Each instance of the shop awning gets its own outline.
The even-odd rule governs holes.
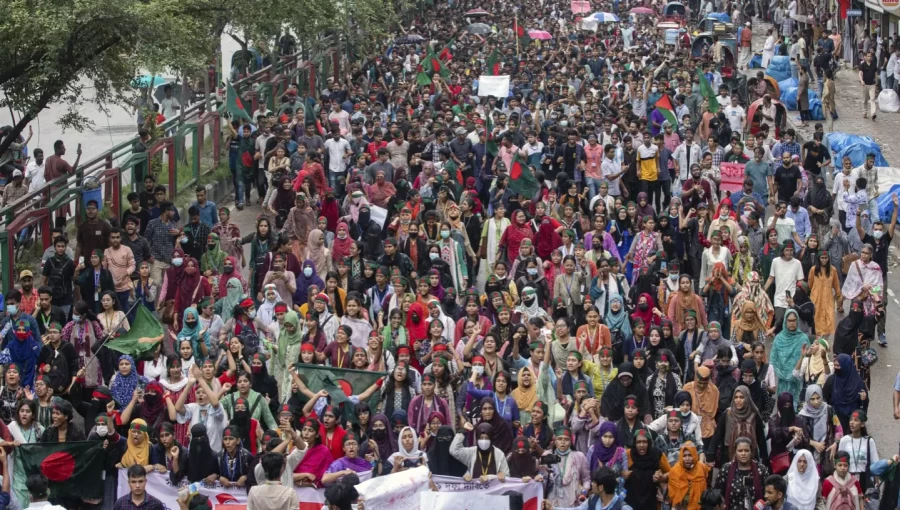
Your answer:
[[[884,13],[884,9],[880,6],[877,0],[873,1],[874,0],[866,0],[865,4],[866,8],[870,9],[879,13]]]

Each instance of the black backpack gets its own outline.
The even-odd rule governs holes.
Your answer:
[[[56,257],[52,257],[47,260],[47,264],[49,264],[48,285],[51,290],[51,296],[54,301],[60,300],[65,298],[69,292],[66,291],[65,286],[64,270],[68,262],[68,259],[62,262],[57,262]]]

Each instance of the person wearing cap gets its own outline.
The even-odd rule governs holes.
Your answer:
[[[39,294],[38,290],[34,285],[33,271],[26,269],[19,272],[19,289],[21,296],[19,303],[19,309],[26,314],[34,317],[39,300]]]
[[[545,451],[542,457],[546,460],[551,456],[559,457],[559,461],[548,465],[544,468],[552,481],[554,489],[544,496],[555,507],[575,507],[580,497],[586,494],[591,488],[591,477],[588,460],[582,452],[572,450],[573,433],[568,427],[558,427],[555,432],[555,448]]]
[[[12,178],[12,182],[7,184],[3,189],[2,202],[2,206],[7,206],[15,202],[23,197],[28,193],[28,187],[24,183],[24,176],[22,170],[17,169],[13,171]]]

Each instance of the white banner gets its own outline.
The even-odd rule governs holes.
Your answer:
[[[461,493],[439,492],[428,491],[420,493],[420,510],[456,510],[472,508],[487,509],[505,509],[509,507],[509,500],[508,496],[501,496],[491,495],[484,493]]]
[[[505,99],[509,95],[510,77],[509,75],[501,76],[493,76],[483,75],[479,77],[478,84],[478,96],[494,96],[501,99]]]
[[[435,475],[431,476],[427,467],[423,466],[402,472],[369,479],[371,472],[361,473],[360,477],[363,481],[356,487],[367,510],[456,510],[462,508],[500,509],[493,498],[507,498],[509,493],[520,493],[523,498],[523,509],[528,510],[540,510],[543,499],[543,485],[538,482],[523,482],[519,479],[508,478],[502,483],[494,477],[486,483],[475,480],[467,482],[461,478]],[[147,492],[161,501],[168,510],[175,510],[179,508],[177,500],[179,488],[188,486],[187,480],[176,486],[171,484],[168,474],[150,473],[147,478]],[[209,497],[214,509],[220,506],[233,510],[233,505],[241,506],[247,503],[247,489],[230,489],[218,484],[201,484],[198,492]],[[325,501],[323,489],[295,488],[300,502],[299,510],[319,510]],[[129,493],[127,470],[119,469],[117,493],[120,498]],[[434,490],[453,497],[435,497],[423,494]],[[471,504],[476,501],[484,504]]]
[[[179,488],[189,485],[186,480],[178,486],[172,485],[168,474],[150,473],[147,478],[147,492],[161,501],[168,510],[176,510],[180,507],[177,500]],[[219,483],[211,484],[200,483],[199,493],[208,497],[214,509],[221,505],[247,505],[247,490],[243,488],[235,489],[226,488]],[[324,489],[306,488],[295,488],[300,502],[300,510],[320,510],[325,501],[324,494]],[[130,492],[127,476],[127,470],[120,469],[118,475],[118,481],[117,492],[119,498]],[[372,472],[368,472],[369,477]]]
[[[376,222],[383,230],[387,215],[387,210],[373,204],[369,204],[370,212],[370,220]]]

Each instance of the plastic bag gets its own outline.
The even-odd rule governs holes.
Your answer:
[[[894,90],[890,89],[884,89],[878,94],[877,100],[880,111],[885,112],[896,112],[900,111],[900,98]]]

